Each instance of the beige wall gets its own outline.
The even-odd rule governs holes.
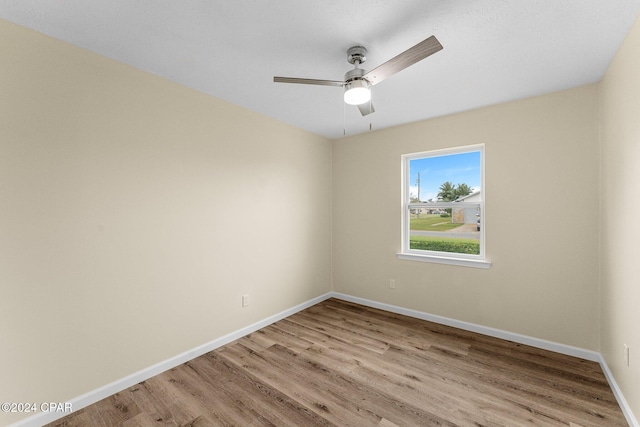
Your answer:
[[[598,94],[596,84],[575,89],[342,139],[334,143],[334,291],[592,350],[599,347],[598,318]],[[489,270],[398,260],[395,255],[401,248],[401,154],[474,144],[485,143],[486,179],[485,199],[486,253],[493,265]],[[396,289],[389,289],[389,279],[396,279]]]
[[[298,129],[0,20],[0,402],[36,402],[65,401],[325,293],[331,289],[331,142]],[[241,308],[241,294],[251,294],[250,307]],[[0,413],[0,425],[15,419]]]
[[[600,94],[601,136],[601,237],[602,257],[601,266],[601,315],[602,319],[601,350],[636,418],[640,419],[640,266],[639,258],[640,226],[638,215],[640,211],[640,20],[636,22],[601,82]],[[630,347],[630,367],[624,364],[624,343]]]

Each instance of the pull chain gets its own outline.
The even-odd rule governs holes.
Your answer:
[[[343,136],[346,136],[346,103],[344,102],[342,102],[343,108]]]
[[[372,104],[373,92],[370,88],[369,110],[369,116],[370,120],[369,127],[369,131],[373,130],[372,129],[372,122],[371,118],[372,110]]]

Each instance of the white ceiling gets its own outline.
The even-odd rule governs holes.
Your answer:
[[[329,138],[341,138],[344,129],[350,135],[391,126],[583,85],[600,80],[639,12],[640,0],[337,0],[172,0],[0,0],[0,17],[152,73]],[[433,34],[445,49],[373,87],[374,114],[362,118],[356,107],[343,105],[341,88],[332,87],[273,83],[273,75],[338,80],[352,67],[346,60],[346,50],[353,45],[364,45],[369,52],[363,68],[368,71]]]

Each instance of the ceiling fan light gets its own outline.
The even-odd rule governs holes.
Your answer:
[[[358,105],[363,104],[369,102],[371,98],[371,94],[370,85],[366,80],[362,79],[358,79],[350,82],[345,85],[344,102],[350,105]]]

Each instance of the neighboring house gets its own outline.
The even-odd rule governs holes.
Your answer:
[[[480,214],[479,207],[474,206],[472,207],[468,207],[454,208],[452,211],[452,222],[462,224],[476,224]],[[479,203],[481,200],[481,191],[478,191],[465,196],[459,198],[454,202],[465,203]]]

